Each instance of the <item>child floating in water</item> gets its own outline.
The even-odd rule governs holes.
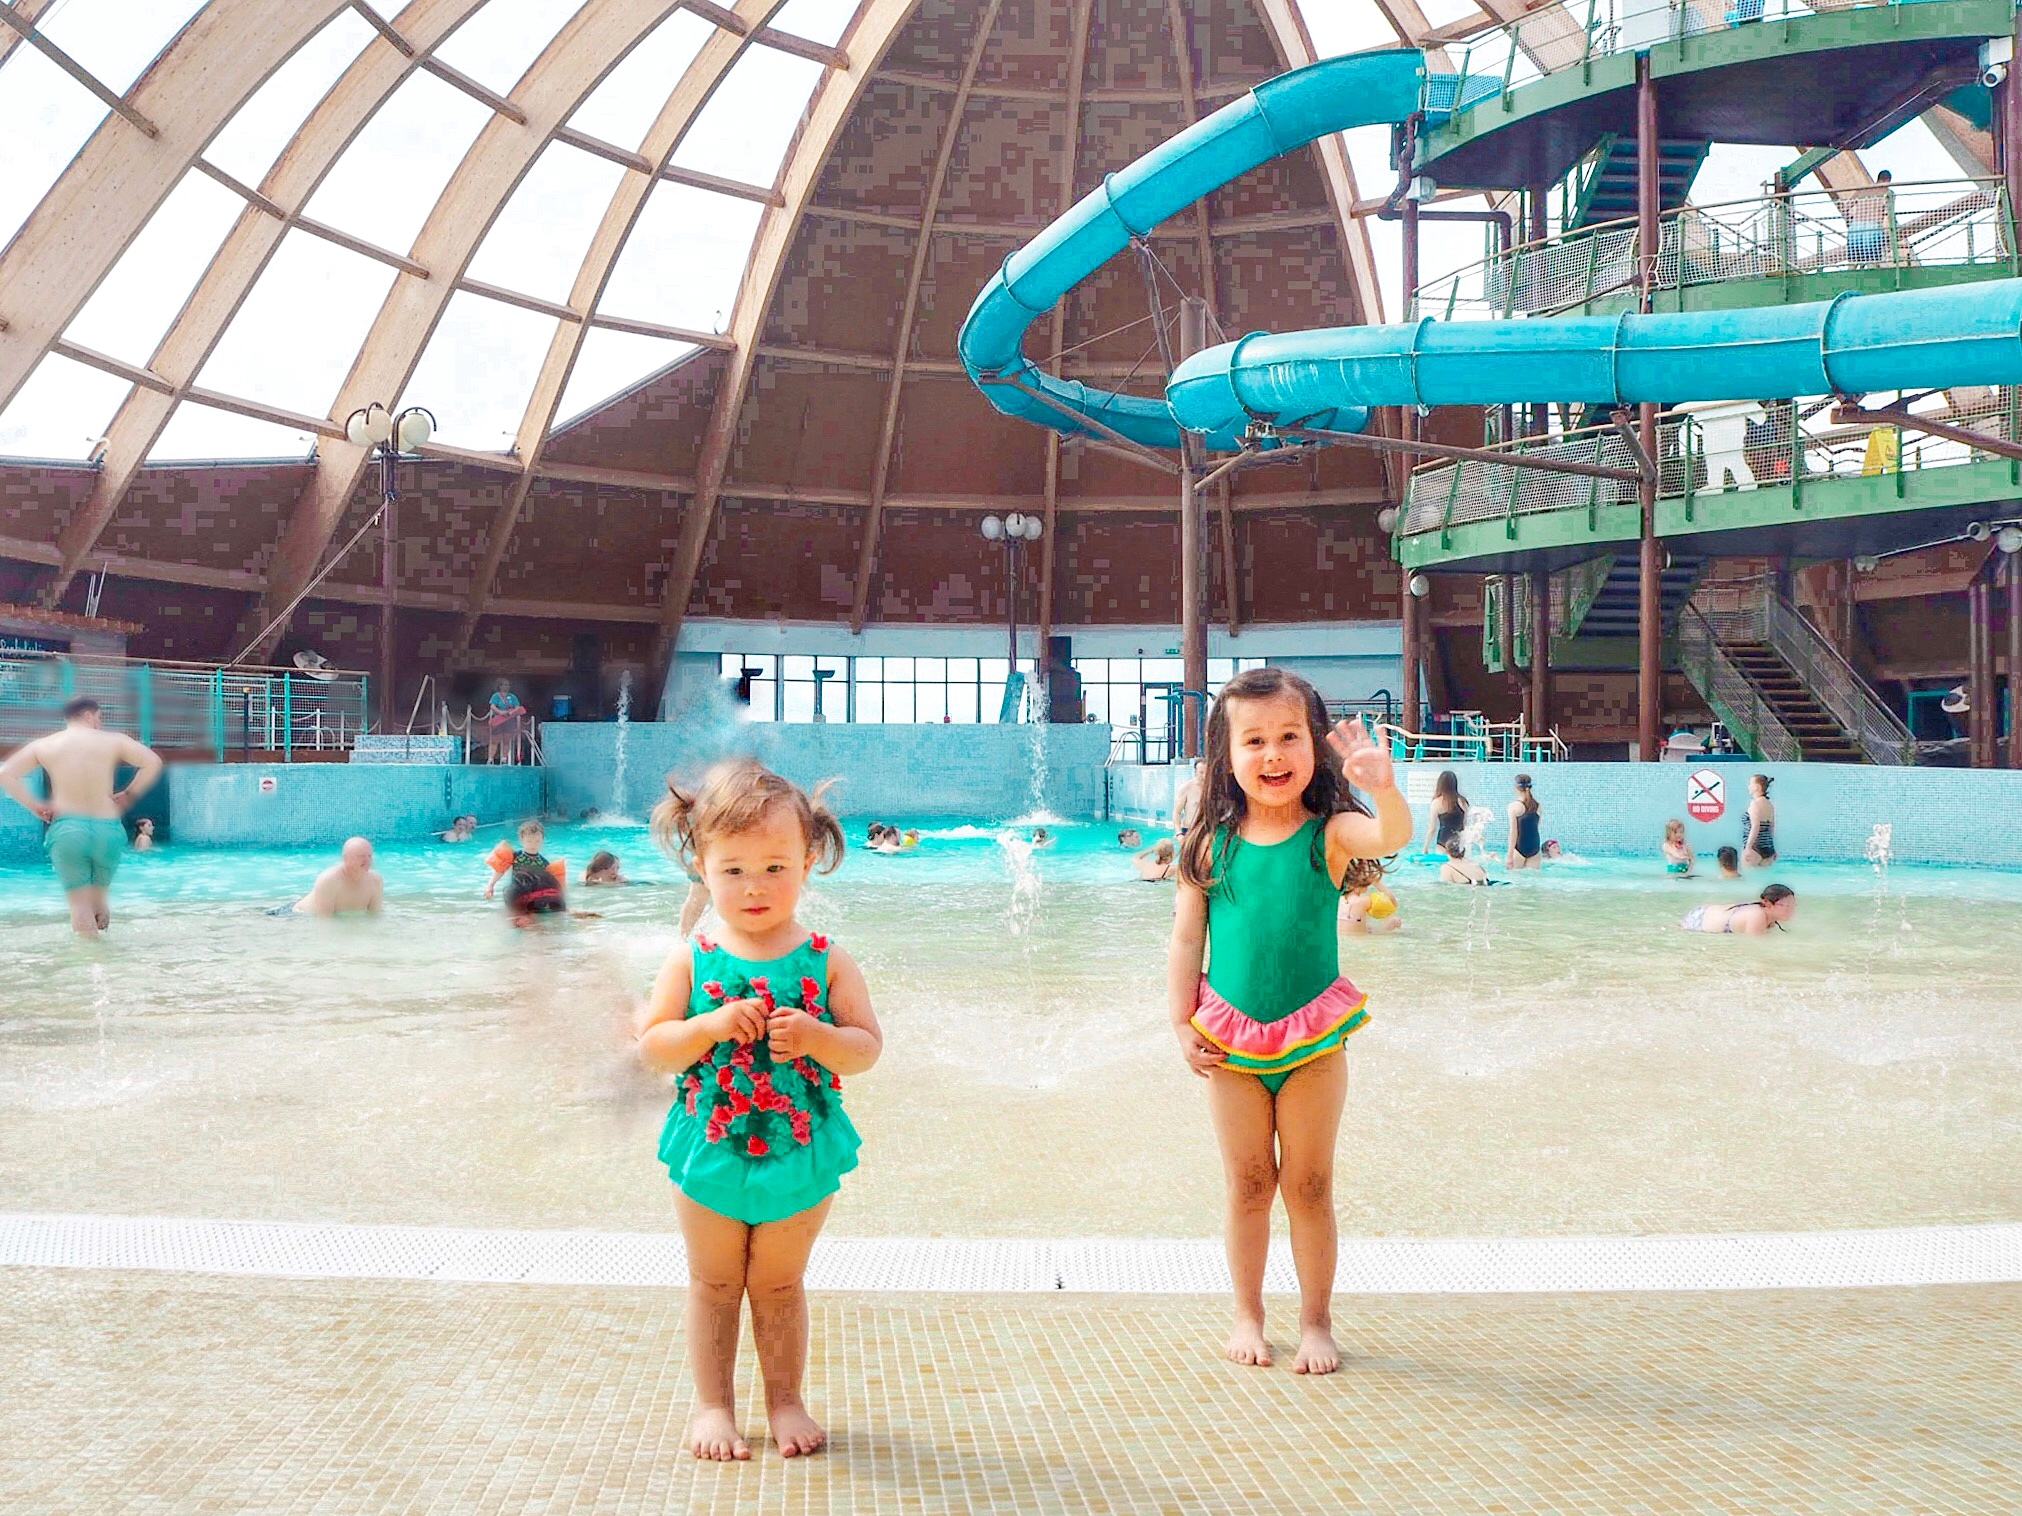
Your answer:
[[[1773,926],[1781,930],[1784,923],[1795,917],[1797,905],[1795,892],[1787,886],[1772,884],[1763,889],[1757,901],[1738,904],[1716,904],[1695,906],[1680,922],[1686,932],[1712,934],[1763,935]]]
[[[1379,884],[1385,873],[1382,866],[1376,859],[1352,859],[1342,880],[1343,890],[1338,915],[1343,929],[1354,935],[1382,934],[1397,930],[1401,925],[1395,898]]]
[[[1166,838],[1136,854],[1133,863],[1139,879],[1145,882],[1164,882],[1172,880],[1176,873],[1176,846],[1172,839]]]
[[[566,910],[564,895],[567,873],[565,860],[547,860],[541,851],[545,837],[544,826],[537,818],[522,821],[517,830],[519,848],[501,840],[485,858],[493,873],[484,890],[484,898],[491,900],[500,881],[511,876],[506,896],[508,915],[515,926],[525,925],[533,915],[560,913]]]
[[[143,851],[152,850],[156,844],[154,833],[155,824],[151,818],[143,817],[137,819],[134,832],[129,845],[133,851]]]
[[[1741,875],[1738,849],[1732,846],[1721,846],[1716,853],[1716,861],[1720,878],[1724,880],[1739,880]]]
[[[1236,1297],[1235,1326],[1225,1351],[1238,1364],[1269,1365],[1262,1294],[1273,1194],[1284,1195],[1302,1298],[1294,1372],[1325,1374],[1337,1369],[1341,1358],[1331,1331],[1331,1295],[1337,1245],[1332,1183],[1337,1134],[1347,1086],[1342,1042],[1365,1021],[1364,996],[1339,971],[1338,897],[1354,861],[1391,854],[1411,839],[1411,813],[1396,787],[1390,758],[1356,721],[1328,729],[1324,705],[1310,684],[1280,668],[1244,671],[1226,685],[1210,711],[1199,807],[1180,849],[1180,881],[1168,968],[1168,998],[1174,1029],[1189,1067],[1208,1082],[1208,1101],[1227,1177],[1226,1241]],[[1349,791],[1351,783],[1372,795],[1374,814]]]
[[[736,1425],[733,1374],[744,1299],[749,1296],[770,1431],[783,1456],[819,1451],[827,1437],[800,1400],[808,1337],[803,1271],[841,1177],[857,1166],[859,1137],[841,1103],[841,1076],[861,1073],[877,1062],[883,1041],[862,974],[849,956],[797,922],[796,905],[810,872],[833,870],[844,854],[842,830],[822,802],[751,760],[720,765],[693,796],[671,786],[651,817],[656,838],[701,872],[723,926],[720,941],[699,937],[676,947],[662,968],[639,1024],[639,1054],[646,1068],[680,1074],[658,1152],[674,1181],[690,1276],[684,1322],[697,1399],[686,1441],[697,1459],[746,1459],[751,1449]]]
[[[598,850],[587,863],[581,882],[586,886],[611,886],[624,885],[629,883],[622,874],[619,858],[609,850]]]
[[[1671,818],[1665,824],[1662,848],[1667,873],[1679,876],[1689,876],[1693,870],[1694,856],[1685,839],[1685,827],[1682,820]]]

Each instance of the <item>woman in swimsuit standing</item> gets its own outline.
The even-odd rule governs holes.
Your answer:
[[[1777,855],[1774,838],[1775,807],[1767,796],[1773,779],[1765,774],[1755,774],[1750,779],[1751,798],[1746,811],[1747,827],[1741,861],[1750,867],[1758,867],[1774,860]]]
[[[1541,867],[1543,850],[1541,835],[1541,808],[1533,793],[1531,776],[1520,772],[1515,778],[1516,797],[1508,806],[1509,836],[1505,865],[1512,870]]]
[[[1458,792],[1457,775],[1450,770],[1439,773],[1430,806],[1430,820],[1422,852],[1445,852],[1448,843],[1460,838],[1464,830],[1468,805],[1466,798]]]
[[[1681,920],[1681,928],[1689,932],[1712,934],[1763,935],[1773,926],[1779,927],[1796,914],[1796,893],[1787,886],[1772,884],[1764,889],[1757,901],[1734,904],[1713,904],[1696,906]]]

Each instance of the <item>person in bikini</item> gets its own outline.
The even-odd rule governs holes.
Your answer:
[[[1790,887],[1772,883],[1764,889],[1757,901],[1734,904],[1707,904],[1696,906],[1679,923],[1684,931],[1703,934],[1764,935],[1772,926],[1779,929],[1796,915],[1797,904],[1795,892]]]

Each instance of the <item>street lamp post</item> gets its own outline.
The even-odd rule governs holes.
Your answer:
[[[986,540],[1003,543],[1007,550],[1007,605],[1008,651],[1007,688],[1017,680],[1019,604],[1021,549],[1025,542],[1037,540],[1042,535],[1043,523],[1038,515],[1013,513],[1002,519],[993,514],[983,517],[979,527]],[[1039,658],[1044,659],[1045,649],[1039,649]]]
[[[395,509],[397,498],[397,466],[403,458],[416,455],[436,430],[436,420],[426,408],[412,405],[395,415],[377,401],[353,411],[346,419],[345,434],[353,445],[369,448],[380,468],[383,606],[380,626],[379,689],[380,726],[383,732],[390,732],[396,718],[394,683],[394,625],[396,598]]]

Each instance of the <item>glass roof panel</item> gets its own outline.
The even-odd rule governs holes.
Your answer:
[[[280,67],[241,107],[205,148],[207,160],[248,185],[257,186],[307,117],[376,33],[354,10],[340,12]]]
[[[840,41],[858,7],[857,0],[788,0],[787,4],[772,18],[771,26],[780,31],[820,43],[832,45]]]
[[[202,6],[205,0],[57,0],[37,19],[36,26],[53,42],[116,94],[124,94]]]
[[[673,326],[720,332],[727,325],[763,208],[759,204],[663,181],[655,187],[614,267],[599,308],[609,313]]]
[[[818,63],[764,47],[752,47],[738,60],[686,133],[672,160],[679,166],[748,183],[772,185],[812,93],[826,69]]]
[[[306,214],[390,251],[408,250],[449,180],[492,112],[462,90],[417,70],[381,106],[304,208]]]
[[[584,335],[575,365],[557,411],[557,431],[633,387],[646,378],[697,351],[693,345],[594,327]]]
[[[452,299],[399,403],[425,406],[438,418],[437,441],[480,450],[504,451],[513,445],[537,376],[558,325],[555,318],[460,291]]]
[[[12,238],[109,112],[97,99],[34,48],[20,45],[0,68],[0,201],[0,247]]]
[[[1375,5],[1325,3],[1319,4],[1307,4],[1302,7],[1316,55],[1322,58],[1374,48],[1399,46],[1396,32]]]
[[[290,230],[199,375],[200,386],[316,416],[327,415],[396,276],[393,268],[297,230]]]
[[[312,451],[317,438],[310,433],[186,401],[179,404],[150,453],[148,462],[180,462],[256,458],[306,458]]]
[[[508,95],[525,71],[580,8],[579,0],[488,0],[436,49],[436,57],[501,94]]]
[[[0,456],[83,460],[110,424],[112,416],[131,390],[127,381],[53,354],[44,357],[0,416]]]
[[[682,10],[663,22],[618,64],[569,118],[568,126],[629,150],[637,150],[679,79],[715,29],[712,24]]]
[[[161,339],[244,208],[242,199],[193,169],[187,173],[127,249],[64,333],[77,344],[141,365],[148,363]]]
[[[561,143],[550,143],[516,189],[475,254],[468,272],[473,279],[554,301],[567,302],[585,252],[625,171],[624,167]]]

